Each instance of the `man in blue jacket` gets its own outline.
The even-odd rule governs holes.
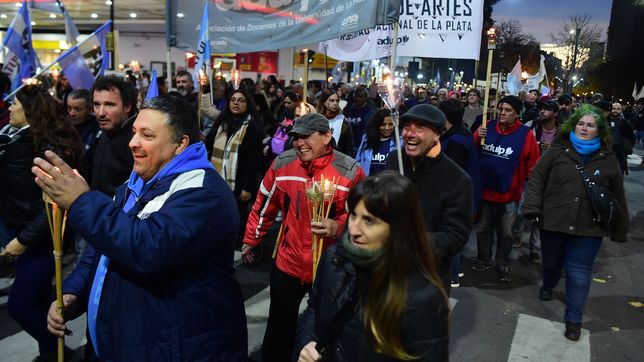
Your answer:
[[[246,361],[247,335],[243,301],[239,284],[233,277],[233,249],[239,222],[235,201],[227,185],[208,161],[204,145],[200,142],[195,110],[184,99],[162,96],[151,100],[143,106],[133,126],[133,136],[129,144],[134,158],[133,170],[127,183],[118,189],[114,200],[102,193],[92,191],[80,176],[51,151],[45,152],[49,162],[36,157],[33,170],[38,185],[62,208],[68,211],[68,224],[88,242],[88,248],[74,271],[63,284],[65,311],[64,318],[56,312],[55,303],[51,306],[47,320],[49,331],[58,336],[71,333],[63,323],[87,311],[90,340],[99,359],[112,361],[175,360],[198,361]]]

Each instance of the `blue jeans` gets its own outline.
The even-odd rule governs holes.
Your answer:
[[[563,267],[566,271],[565,298],[566,309],[565,314],[565,322],[581,323],[583,313],[591,284],[592,268],[602,242],[602,237],[578,236],[544,230],[542,228],[541,235],[543,266],[543,289],[552,290],[558,285]]]

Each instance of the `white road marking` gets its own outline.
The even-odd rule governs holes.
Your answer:
[[[520,314],[518,320],[508,359],[508,361],[534,361],[545,362],[549,361],[586,362],[590,361],[590,348],[589,331],[582,328],[582,332],[580,340],[576,342],[570,341],[565,338],[563,334],[565,330],[565,324],[523,314]]]

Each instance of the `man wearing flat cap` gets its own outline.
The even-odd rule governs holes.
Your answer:
[[[472,181],[466,172],[442,152],[439,138],[445,127],[446,117],[437,107],[427,104],[419,104],[411,108],[399,119],[402,130],[402,146],[404,150],[402,156],[404,175],[414,183],[418,194],[425,224],[434,247],[434,252],[439,263],[439,272],[446,290],[450,291],[450,269],[452,257],[462,251],[468,239],[471,230],[473,186]],[[387,169],[399,170],[396,150],[387,156]]]
[[[253,262],[252,249],[260,244],[280,210],[283,218],[275,265],[270,275],[270,304],[268,321],[263,343],[262,356],[264,361],[290,361],[295,339],[299,307],[303,297],[310,289],[313,279],[312,233],[324,240],[324,248],[334,243],[344,230],[348,216],[345,203],[350,189],[366,176],[356,160],[332,148],[332,134],[327,118],[315,112],[298,118],[289,134],[293,140],[293,148],[282,153],[274,161],[261,182],[259,192],[249,217],[243,242],[242,253],[244,262]],[[307,187],[313,181],[319,182],[323,177],[337,185],[329,216],[320,222],[311,222],[310,209],[307,199]]]
[[[518,118],[521,108],[521,100],[515,96],[507,96],[498,101],[498,119],[488,121],[486,125],[481,125],[474,135],[475,142],[480,148],[479,158],[483,183],[482,199],[480,205],[480,217],[477,235],[478,261],[472,268],[476,271],[482,271],[490,269],[492,265],[492,250],[494,234],[498,235],[495,259],[499,280],[504,283],[512,282],[510,270],[510,257],[513,239],[512,226],[516,218],[518,205],[527,179],[539,158],[539,149],[534,135],[527,126],[523,125]]]

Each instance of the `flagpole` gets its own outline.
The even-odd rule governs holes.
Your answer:
[[[394,129],[397,152],[398,166],[400,174],[404,176],[403,164],[402,157],[402,153],[400,141],[399,120],[398,105],[394,105],[394,107],[392,110],[392,118],[394,122]],[[394,24],[393,45],[392,47],[390,65],[391,67],[390,72],[390,76],[395,73],[395,66],[398,38],[399,22],[397,18]]]
[[[37,74],[36,74],[30,78],[37,78],[53,67],[54,65],[58,64],[60,60],[74,49],[79,47],[87,41],[93,38],[90,36],[71,48],[59,57],[53,62],[51,63]],[[27,84],[23,82],[22,84],[4,98],[3,101],[6,101],[17,93],[21,89]],[[93,34],[95,33],[103,27],[112,21],[108,21],[108,22],[97,29]]]
[[[173,75],[171,72],[171,47],[169,46],[167,47],[166,56],[166,80],[168,83],[168,88],[166,89],[171,90],[172,88],[172,83]]]

